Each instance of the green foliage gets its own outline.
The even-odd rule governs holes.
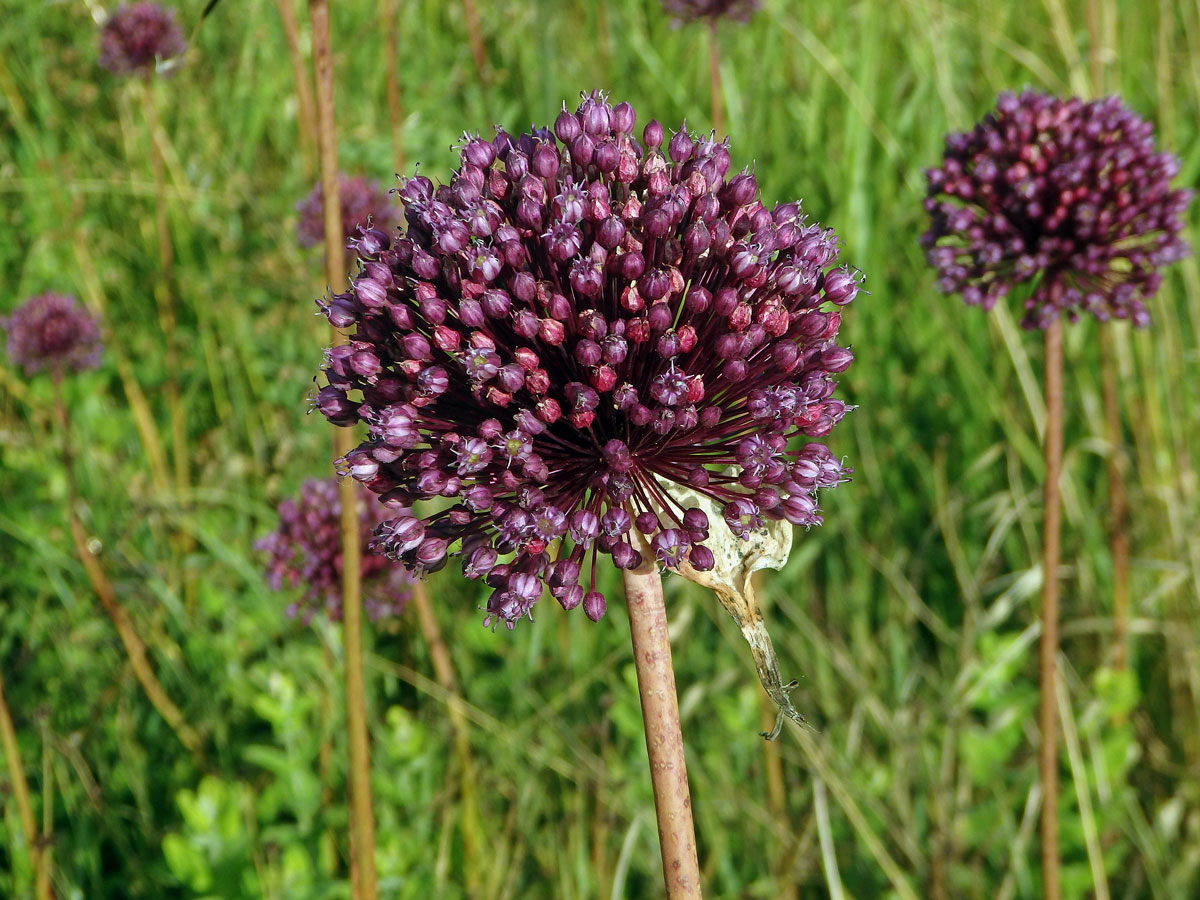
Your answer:
[[[296,247],[294,206],[316,177],[298,129],[292,70],[275,2],[223,2],[199,30],[184,65],[148,86],[99,71],[92,14],[101,4],[0,0],[0,308],[42,289],[72,291],[104,313],[109,349],[104,368],[67,383],[85,526],[170,695],[204,737],[204,755],[193,759],[144,696],[71,548],[50,389],[0,364],[0,661],[38,819],[50,800],[56,894],[63,898],[349,898],[338,628],[285,620],[286,598],[267,591],[251,543],[273,526],[273,505],[307,477],[328,471],[330,428],[303,413],[326,334],[309,301],[324,289],[319,256]],[[826,496],[826,526],[802,536],[786,571],[762,580],[776,647],[812,730],[781,737],[787,816],[778,820],[767,797],[757,686],[741,636],[709,597],[674,578],[667,584],[702,861],[710,897],[828,896],[817,817],[827,815],[837,876],[849,897],[1037,898],[1036,669],[1041,406],[1036,342],[1016,331],[1012,310],[987,317],[937,293],[919,247],[923,168],[937,159],[946,130],[968,128],[1003,88],[1083,89],[1084,4],[902,3],[797,4],[776,0],[746,26],[719,28],[734,162],[754,166],[768,202],[802,197],[811,216],[836,228],[868,284],[843,325],[857,360],[842,380],[855,411],[830,441],[856,467],[855,481]],[[536,621],[508,634],[479,628],[481,591],[449,568],[429,583],[467,704],[479,825],[478,856],[466,858],[464,776],[445,702],[413,615],[374,630],[368,669],[381,894],[390,898],[653,897],[660,888],[652,802],[626,625],[619,602],[598,626],[542,603]],[[1191,260],[1169,271],[1145,334],[1114,328],[1133,515],[1134,667],[1108,668],[1111,582],[1096,322],[1069,327],[1063,677],[1070,713],[1061,761],[1064,897],[1095,897],[1101,872],[1111,897],[1168,900],[1200,894],[1200,724],[1197,711],[1200,515],[1193,449],[1200,446],[1200,268]],[[399,5],[405,157],[444,177],[460,132],[547,121],[580,90],[601,86],[668,124],[708,128],[706,30],[670,27],[653,0],[480,3],[491,75],[476,78],[459,3],[413,0]],[[1183,160],[1182,182],[1200,177],[1200,12],[1171,1],[1122,11],[1113,83]],[[392,170],[380,2],[342,0],[333,5],[339,144],[344,167],[384,180]],[[179,355],[171,370],[155,289],[161,281],[145,105],[148,91],[161,116]],[[0,897],[32,898],[31,873],[5,770],[0,771]],[[172,438],[172,377],[185,413],[183,441]],[[194,23],[203,2],[179,0],[183,21]],[[172,466],[182,452],[189,471],[179,485]]]

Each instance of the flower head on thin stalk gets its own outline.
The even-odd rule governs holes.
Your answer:
[[[80,371],[97,367],[103,354],[99,322],[73,296],[54,293],[46,293],[32,297],[15,309],[7,319],[0,319],[0,325],[7,333],[7,352],[11,360],[31,376],[41,370],[49,370],[57,374],[67,370]]]
[[[1155,294],[1161,282],[1160,268],[1187,255],[1182,216],[1190,200],[1190,192],[1169,186],[1181,167],[1174,156],[1156,150],[1152,125],[1127,109],[1116,96],[1089,102],[1074,98],[1065,100],[1029,91],[1020,94],[1002,93],[995,108],[969,133],[948,135],[943,165],[927,172],[928,194],[925,204],[933,223],[922,239],[930,262],[938,271],[941,291],[961,294],[966,302],[989,309],[1019,283],[1030,282],[1033,287],[1025,304],[1024,327],[1044,327],[1064,312],[1073,322],[1083,310],[1101,319],[1125,318],[1142,327],[1150,321],[1143,301]]]
[[[396,224],[398,215],[388,196],[377,183],[362,176],[349,176],[342,173],[339,177],[339,202],[344,237],[349,240],[358,233],[358,226],[371,227],[387,230]],[[308,196],[296,206],[299,216],[297,229],[299,241],[304,248],[316,246],[324,242],[324,206],[322,185],[318,182]]]
[[[597,620],[607,605],[596,587],[596,556],[605,553],[618,568],[638,567],[644,546],[662,565],[712,569],[709,528],[727,528],[744,539],[773,519],[809,526],[821,522],[814,493],[844,480],[848,472],[821,442],[846,411],[832,380],[853,358],[836,340],[843,307],[857,295],[860,277],[836,261],[835,233],[806,218],[797,202],[764,207],[752,173],[733,174],[727,145],[680,129],[672,138],[654,120],[634,139],[635,111],[593,92],[574,113],[564,109],[552,126],[515,137],[499,129],[494,141],[464,136],[459,167],[444,186],[417,175],[399,189],[407,228],[394,234],[364,229],[354,243],[361,268],[350,291],[320,304],[334,326],[351,330],[349,343],[328,350],[316,406],[337,426],[365,422],[370,436],[342,461],[343,468],[391,505],[438,498],[441,508],[423,518],[402,512],[376,530],[375,546],[419,573],[442,568],[456,543],[464,573],[492,587],[485,621],[511,624],[528,614],[545,587],[567,609],[580,605]],[[687,485],[716,502],[723,522],[673,500],[670,484]]]
[[[287,607],[288,616],[301,615],[306,623],[319,610],[324,610],[331,620],[341,620],[341,578],[340,503],[337,478],[311,479],[305,483],[296,499],[286,499],[278,506],[279,522],[277,529],[259,540],[255,547],[266,554],[268,583],[274,590],[303,587],[303,598]],[[400,614],[410,596],[411,575],[381,556],[368,551],[373,529],[394,514],[376,503],[363,503],[360,513],[360,529],[362,540],[361,574],[364,588],[364,607],[373,621]]]
[[[663,0],[663,8],[676,22],[715,21],[722,19],[745,22],[762,6],[760,0]]]
[[[151,70],[160,61],[165,61],[181,55],[186,49],[186,41],[173,9],[154,2],[136,2],[118,8],[102,26],[100,65],[113,72],[122,73]]]

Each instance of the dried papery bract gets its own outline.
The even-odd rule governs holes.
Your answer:
[[[266,557],[268,583],[274,590],[302,588],[302,599],[287,606],[287,614],[308,621],[320,610],[332,620],[340,621],[342,615],[341,588],[342,578],[340,545],[341,507],[337,479],[306,480],[296,498],[285,499],[278,506],[279,523],[276,529],[258,541],[256,546]],[[376,503],[362,503],[359,508],[361,543],[361,575],[364,609],[373,622],[399,615],[412,597],[412,577],[385,558],[369,552],[367,547],[375,527],[390,516],[390,511]]]
[[[341,227],[344,240],[349,241],[357,235],[360,227],[374,227],[384,230],[392,228],[399,220],[397,210],[379,184],[362,176],[340,174],[338,191]],[[322,186],[319,181],[307,196],[295,206],[298,212],[297,231],[299,243],[305,248],[321,245],[324,241],[324,207]]]
[[[1063,440],[1062,316],[1074,320],[1085,310],[1101,321],[1127,318],[1140,327],[1150,322],[1145,301],[1157,291],[1163,278],[1159,270],[1190,252],[1182,234],[1190,192],[1170,187],[1180,168],[1177,158],[1156,149],[1152,126],[1127,109],[1116,97],[1089,102],[1028,92],[1001,94],[996,107],[970,133],[949,135],[942,165],[929,171],[926,206],[933,223],[922,239],[943,291],[961,294],[966,302],[988,309],[1020,285],[1026,293],[1023,326],[1044,328],[1046,421],[1042,572],[1042,631],[1039,656],[1041,748],[1043,896],[1049,900],[1060,897],[1057,810],[1058,771],[1056,693],[1059,611],[1060,480]]]
[[[185,38],[172,8],[154,2],[138,2],[118,7],[103,25],[100,34],[100,62],[103,67],[117,73],[152,72],[158,64],[183,54],[187,46]]]
[[[747,539],[771,520],[813,526],[821,521],[815,493],[845,479],[847,470],[817,438],[827,435],[846,412],[833,378],[851,364],[852,353],[835,343],[842,313],[858,292],[859,274],[838,264],[834,232],[808,220],[796,202],[765,208],[750,172],[732,174],[728,146],[681,129],[670,136],[652,120],[635,140],[635,110],[591,93],[573,113],[564,108],[552,126],[516,136],[500,130],[493,140],[463,136],[459,167],[444,186],[419,175],[402,182],[405,229],[394,234],[363,228],[355,242],[360,268],[349,291],[320,302],[332,324],[349,332],[349,341],[328,351],[317,406],[337,426],[365,423],[369,437],[342,460],[342,467],[390,505],[437,499],[437,512],[395,516],[376,531],[376,547],[419,573],[436,571],[457,554],[465,575],[489,585],[484,624],[512,626],[530,614],[543,591],[597,621],[608,606],[596,577],[597,560],[607,555],[620,570],[638,570],[647,562],[706,571],[714,566],[710,527]],[[711,502],[714,514],[673,501],[663,483],[689,487]]]

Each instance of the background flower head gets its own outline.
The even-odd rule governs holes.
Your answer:
[[[713,21],[724,18],[744,22],[748,20],[761,6],[760,0],[663,0],[663,8],[678,22],[690,22],[704,20]]]
[[[255,547],[266,554],[268,582],[274,590],[303,587],[302,600],[288,606],[288,616],[301,615],[306,622],[320,609],[333,620],[341,619],[341,580],[340,501],[337,478],[306,480],[296,499],[286,499],[278,506],[279,522],[277,529],[259,540]],[[364,607],[372,620],[398,615],[410,597],[412,579],[404,570],[368,549],[373,529],[382,521],[396,514],[373,502],[362,502],[360,512],[362,543],[361,571],[364,593]]]
[[[804,441],[826,436],[846,411],[833,380],[853,359],[836,341],[840,311],[858,293],[858,275],[834,264],[839,251],[834,232],[806,219],[798,203],[763,206],[753,174],[733,174],[727,145],[682,129],[670,137],[652,120],[636,141],[634,108],[593,93],[547,127],[516,137],[500,130],[493,141],[464,136],[460,167],[445,186],[418,175],[400,188],[407,229],[395,236],[368,230],[355,242],[361,266],[351,291],[321,304],[334,326],[352,329],[349,343],[329,349],[317,405],[334,424],[366,423],[370,436],[342,462],[344,469],[391,504],[438,498],[436,513],[395,517],[377,530],[375,546],[419,572],[440,568],[458,543],[464,573],[492,586],[486,621],[512,623],[528,614],[545,587],[568,609],[581,604],[596,619],[606,606],[596,586],[596,557],[604,553],[617,567],[635,568],[649,552],[665,566],[713,567],[709,528],[727,528],[745,538],[770,519],[819,524],[815,492],[845,479],[846,470],[823,444]],[[717,502],[723,522],[673,500],[670,483],[687,485]]]
[[[101,29],[101,65],[108,70],[119,73],[150,69],[160,60],[167,60],[182,54],[186,48],[186,41],[173,9],[154,2],[137,2],[120,7],[115,10]]]
[[[0,322],[7,334],[7,352],[13,363],[21,366],[29,376],[43,369],[59,372],[66,370],[79,371],[97,367],[103,354],[99,323],[73,296],[54,293],[46,293],[31,297]]]
[[[1064,312],[1073,319],[1086,310],[1102,320],[1126,317],[1141,327],[1150,321],[1144,301],[1155,293],[1161,282],[1160,268],[1187,255],[1182,216],[1190,200],[1190,192],[1171,188],[1170,181],[1180,172],[1178,159],[1156,149],[1152,125],[1126,108],[1117,97],[1087,102],[1030,92],[1001,94],[996,107],[970,133],[948,135],[943,165],[928,172],[927,208],[933,223],[923,238],[930,263],[938,269],[940,289],[988,309],[1019,283],[1031,282],[1023,325],[1042,328]]]
[[[344,237],[349,240],[359,233],[359,226],[365,228],[369,225],[380,229],[390,229],[397,222],[397,213],[387,194],[377,183],[362,176],[350,176],[343,174],[339,176],[339,201]],[[319,180],[308,196],[296,206],[299,216],[297,230],[301,246],[306,247],[316,246],[324,241],[324,207],[322,187]]]

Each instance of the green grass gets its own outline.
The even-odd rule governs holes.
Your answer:
[[[337,630],[285,621],[285,599],[266,590],[251,542],[273,526],[273,504],[328,465],[329,428],[303,411],[325,336],[311,301],[322,289],[320,256],[296,247],[294,206],[314,180],[298,139],[292,76],[276,5],[268,0],[225,0],[200,30],[184,67],[152,85],[163,108],[171,231],[174,242],[191,489],[181,493],[153,467],[155,443],[172,458],[164,349],[153,292],[158,270],[150,159],[138,85],[99,70],[91,2],[0,1],[0,308],[45,289],[72,291],[105,312],[110,351],[102,369],[69,382],[86,523],[121,598],[147,637],[160,680],[208,741],[203,763],[192,761],[144,698],[70,548],[49,386],[0,367],[0,661],[36,806],[50,793],[58,897],[347,898],[343,754],[322,767],[322,742],[340,743]],[[1036,825],[1036,623],[1041,468],[1040,342],[1016,329],[1012,310],[989,317],[937,293],[921,254],[923,169],[939,157],[943,132],[968,128],[1004,88],[1071,89],[1088,50],[1083,6],[962,2],[802,4],[774,0],[746,26],[720,30],[734,163],[755,166],[767,202],[802,198],[810,215],[836,229],[871,291],[846,312],[844,331],[857,356],[841,383],[857,408],[830,440],[855,466],[855,481],[825,496],[826,526],[803,535],[785,572],[766,580],[774,640],[812,731],[780,737],[788,789],[785,821],[768,812],[754,672],[740,635],[711,597],[674,578],[667,586],[703,869],[709,897],[827,896],[836,877],[849,897],[1035,898],[1040,894]],[[1133,530],[1134,669],[1123,678],[1106,669],[1112,581],[1105,532],[1105,447],[1095,322],[1068,328],[1063,661],[1071,714],[1062,756],[1064,885],[1068,898],[1094,897],[1100,868],[1110,897],[1172,900],[1200,893],[1200,489],[1200,270],[1192,259],[1170,270],[1146,333],[1115,327],[1129,453]],[[479,592],[448,569],[430,582],[469,707],[485,841],[478,865],[481,898],[657,897],[658,851],[626,622],[618,605],[598,626],[543,604],[536,623],[496,634],[480,628]],[[603,87],[665,123],[709,127],[704,29],[671,28],[650,0],[480,3],[494,77],[478,85],[458,3],[401,3],[406,155],[432,177],[446,175],[461,131],[548,121],[581,90]],[[369,661],[381,890],[385,897],[464,897],[457,765],[446,708],[413,620],[376,631]],[[1182,182],[1195,186],[1200,169],[1200,17],[1194,4],[1121,2],[1115,75],[1123,95],[1183,160]],[[379,3],[333,3],[342,167],[383,179],[392,175]],[[6,773],[0,776],[0,896],[32,897],[31,878]],[[140,427],[129,390],[135,382],[146,397]],[[183,18],[193,23],[204,3],[181,0]],[[1089,834],[1103,857],[1089,862]]]

